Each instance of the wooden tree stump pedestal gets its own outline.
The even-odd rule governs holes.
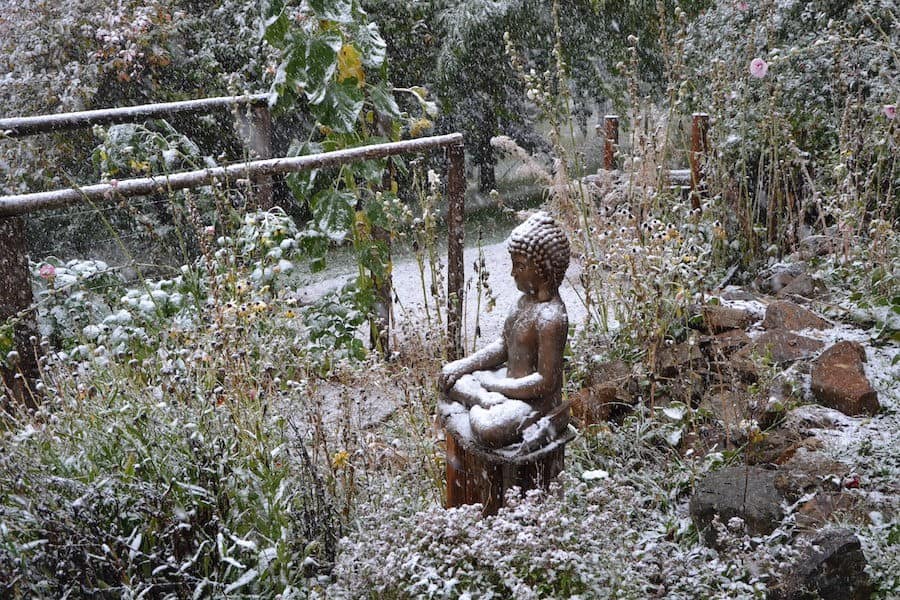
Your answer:
[[[519,455],[516,445],[498,449],[489,449],[478,444],[472,439],[466,416],[451,412],[447,404],[441,403],[440,418],[445,430],[447,485],[446,508],[469,504],[482,503],[484,516],[495,514],[503,504],[505,492],[513,487],[519,487],[523,492],[538,487],[546,489],[564,468],[565,445],[575,437],[574,433],[567,427],[552,440],[533,451]]]

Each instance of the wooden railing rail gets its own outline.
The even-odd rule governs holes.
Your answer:
[[[24,137],[38,134],[65,131],[100,125],[135,122],[152,118],[158,118],[181,112],[200,113],[243,105],[261,107],[268,107],[270,95],[266,93],[210,98],[124,107],[35,116],[0,118],[0,137]]]

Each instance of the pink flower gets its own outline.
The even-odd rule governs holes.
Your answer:
[[[40,267],[39,272],[39,276],[44,279],[49,281],[56,277],[56,269],[52,264],[46,263]]]
[[[890,120],[896,119],[897,111],[897,105],[884,105],[883,110],[886,117]]]
[[[763,59],[759,58],[754,58],[750,63],[749,69],[751,76],[760,79],[764,78],[766,76],[768,69],[768,65]]]
[[[736,3],[736,8],[741,11],[745,11],[749,9],[749,3],[740,1]]]
[[[215,233],[215,228],[213,225],[209,225],[204,227],[204,233],[208,236],[213,236]]]

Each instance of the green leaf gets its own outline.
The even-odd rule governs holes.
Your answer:
[[[384,63],[386,56],[386,43],[382,36],[376,23],[368,23],[359,27],[354,35],[354,41],[360,52],[363,65],[368,68],[380,68]]]
[[[319,232],[311,230],[306,230],[302,232],[300,240],[300,246],[302,250],[310,259],[309,266],[311,272],[316,273],[322,271],[326,266],[325,258],[329,245],[328,238]]]
[[[276,82],[282,76],[286,82],[292,83],[296,83],[305,88],[308,82],[306,49],[304,46],[293,46],[289,52],[286,60],[283,64],[283,76],[280,71],[276,76]]]
[[[354,221],[356,199],[353,194],[332,189],[326,189],[312,197],[310,207],[316,224],[319,230],[333,240],[340,242],[344,239],[352,226]]]
[[[371,240],[358,250],[356,258],[359,265],[368,270],[374,280],[381,281],[386,277],[388,265],[390,264],[390,253],[388,245],[383,240]]]
[[[310,170],[286,175],[285,180],[295,199],[299,202],[305,202],[313,194],[317,177],[319,173],[319,169],[312,169]],[[308,141],[302,144],[295,139],[290,146],[286,155],[290,157],[295,156],[302,156],[319,153],[323,151],[321,145],[317,143]]]
[[[388,116],[393,119],[400,119],[400,109],[390,90],[385,86],[381,85],[370,85],[369,89],[371,101],[378,112]]]
[[[383,178],[387,162],[383,159],[375,159],[373,160],[361,161],[352,165],[353,172],[356,177],[379,187]],[[376,141],[370,141],[370,143],[379,143]]]
[[[261,13],[268,18],[283,12],[284,4],[284,0],[262,0],[261,5]]]
[[[284,39],[290,27],[290,22],[286,15],[280,13],[267,19],[264,26],[264,31],[263,38],[274,47],[278,48],[282,48],[284,43]]]
[[[353,21],[352,8],[353,5],[352,0],[308,0],[308,4],[315,12],[317,17],[322,20],[328,20],[343,23],[349,23]]]
[[[306,56],[306,93],[308,101],[312,106],[321,103],[325,98],[331,84],[338,62],[338,52],[342,45],[341,35],[337,32],[327,32],[309,39]],[[322,122],[327,125],[331,124]]]
[[[359,114],[363,107],[364,99],[364,91],[358,87],[353,80],[348,81],[330,86],[320,103],[316,104],[311,104],[310,108],[314,115],[320,123],[329,127],[338,133],[349,133],[355,130]]]

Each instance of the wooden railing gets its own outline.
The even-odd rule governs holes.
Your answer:
[[[33,300],[23,221],[30,213],[88,202],[96,204],[154,193],[161,193],[239,179],[266,180],[274,175],[406,154],[419,154],[445,147],[449,163],[447,176],[448,276],[447,353],[451,359],[459,356],[464,286],[463,249],[463,220],[465,184],[463,135],[458,133],[348,149],[306,156],[271,158],[265,157],[266,147],[270,152],[271,122],[268,116],[267,95],[250,95],[42,116],[0,119],[0,130],[9,138],[88,127],[98,124],[119,123],[164,116],[177,112],[201,112],[244,105],[256,107],[257,128],[264,131],[259,135],[262,159],[205,169],[103,183],[52,191],[0,197],[0,327],[9,322],[14,322],[15,364],[0,368],[4,385],[18,401],[28,404],[34,401],[28,383],[38,378],[36,332],[32,306]]]

